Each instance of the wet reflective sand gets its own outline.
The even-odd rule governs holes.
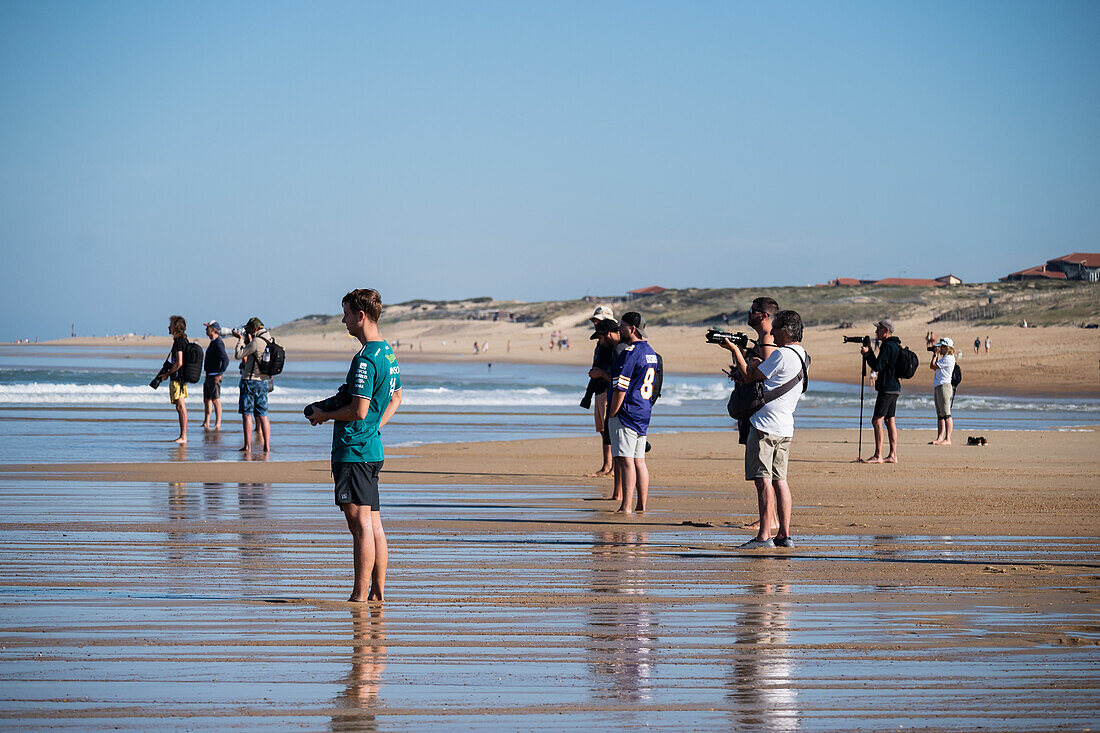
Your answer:
[[[591,490],[571,486],[385,485],[383,502],[392,560],[385,607],[343,603],[350,586],[350,546],[327,485],[44,481],[24,478],[0,480],[0,725],[7,728],[90,730],[299,729],[309,730],[641,728],[733,730],[970,729],[1085,729],[1099,724],[1100,630],[1097,613],[1098,539],[1064,538],[805,535],[794,550],[741,552],[742,529],[687,526],[668,508],[623,522],[584,498]]]

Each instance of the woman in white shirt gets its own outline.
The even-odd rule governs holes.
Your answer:
[[[932,347],[932,358],[929,366],[934,373],[933,385],[934,389],[934,400],[937,412],[938,426],[937,438],[930,443],[934,445],[950,445],[952,429],[951,405],[953,400],[953,393],[952,378],[956,363],[953,341],[949,338],[943,336]]]

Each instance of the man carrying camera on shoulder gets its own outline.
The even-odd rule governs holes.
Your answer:
[[[895,326],[890,319],[882,319],[876,323],[876,339],[881,345],[876,357],[873,347],[866,343],[860,349],[866,363],[877,375],[875,382],[877,397],[872,417],[875,445],[874,454],[865,461],[868,463],[898,463],[898,440],[895,418],[896,404],[900,394],[900,381],[896,373],[896,365],[902,349],[900,339],[894,335]],[[883,458],[884,427],[889,439],[890,447],[889,453]]]
[[[797,311],[778,311],[771,321],[770,335],[775,343],[765,342],[762,333],[760,346],[765,358],[759,364],[749,365],[739,348],[731,348],[739,378],[745,383],[762,381],[766,395],[781,390],[780,396],[773,397],[751,415],[745,454],[745,479],[756,483],[758,503],[759,528],[756,536],[740,546],[745,549],[784,547],[794,547],[790,534],[791,494],[787,479],[787,468],[790,446],[793,438],[795,408],[805,388],[809,358],[800,343],[803,333],[803,324]],[[777,524],[778,533],[772,541],[773,522]]]

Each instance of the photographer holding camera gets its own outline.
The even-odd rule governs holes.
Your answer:
[[[803,333],[803,325],[799,313],[782,310],[765,320],[772,324],[767,342],[761,332],[761,345],[765,358],[759,364],[749,365],[740,349],[730,349],[735,359],[737,373],[742,383],[763,382],[765,396],[764,402],[748,418],[749,430],[745,453],[745,480],[754,481],[757,489],[759,524],[757,535],[740,546],[744,549],[794,547],[790,534],[791,494],[786,475],[790,447],[794,432],[794,411],[806,387],[808,356],[800,343]],[[773,542],[771,534],[774,525],[778,532]],[[798,381],[802,381],[802,389],[797,388]]]
[[[938,430],[937,437],[931,445],[950,445],[953,425],[951,410],[954,394],[953,377],[956,365],[955,352],[952,339],[943,337],[928,349],[932,354],[929,366],[933,373],[934,401],[937,413]]]
[[[865,362],[877,375],[875,382],[877,396],[872,418],[875,443],[875,453],[865,461],[868,463],[898,463],[898,439],[895,418],[896,404],[900,394],[900,381],[896,373],[896,366],[901,350],[901,341],[894,333],[895,328],[893,322],[887,318],[876,322],[876,338],[881,344],[877,357],[870,344],[865,341],[861,349]],[[889,438],[890,448],[889,452],[884,458],[882,453],[884,434],[884,426]]]
[[[239,385],[240,394],[238,408],[243,420],[244,444],[240,451],[249,454],[252,449],[253,419],[258,423],[265,453],[270,452],[270,422],[268,416],[268,388],[266,378],[260,368],[260,360],[272,338],[259,317],[252,317],[246,323],[243,334],[235,328],[231,333],[238,339],[235,349],[235,358],[241,361],[241,377]]]
[[[169,399],[177,410],[180,430],[180,434],[174,442],[182,445],[187,443],[187,428],[188,420],[185,400],[188,395],[187,384],[183,377],[184,354],[188,347],[185,318],[174,314],[170,319],[168,332],[174,338],[170,353],[160,371],[150,384],[155,390],[165,378],[170,380]]]

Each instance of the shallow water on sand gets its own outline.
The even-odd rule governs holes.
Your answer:
[[[1054,538],[1040,547],[1021,537],[803,536],[793,551],[740,552],[741,531],[722,527],[685,528],[661,509],[622,523],[573,487],[485,487],[384,485],[383,494],[391,563],[385,607],[342,603],[350,584],[350,550],[345,527],[326,486],[273,484],[184,484],[47,482],[0,480],[0,720],[3,727],[146,730],[300,729],[311,730],[613,728],[824,730],[904,728],[1029,730],[1096,726],[1100,660],[1095,581],[1100,572],[1097,538]]]

